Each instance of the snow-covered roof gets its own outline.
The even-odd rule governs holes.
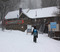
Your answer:
[[[28,16],[30,18],[39,18],[50,17],[55,16],[57,15],[53,13],[58,12],[58,8],[56,7],[46,7],[48,8],[43,8],[31,10],[28,11],[30,12],[24,12],[24,14]]]
[[[14,11],[8,12],[6,16],[5,15],[5,19],[10,19],[19,18],[19,10]],[[23,9],[23,12],[26,12],[30,9]]]
[[[5,15],[5,19],[7,19],[18,18],[19,14],[19,10],[14,11],[8,12],[6,16]]]
[[[49,17],[56,16],[54,13],[58,11],[58,8],[54,6],[55,7],[49,7],[37,9],[33,9],[29,10],[30,9],[24,9],[22,10],[24,14],[30,18],[40,18]],[[10,19],[15,18],[19,18],[19,10],[15,10],[17,11],[8,12],[8,13],[5,17],[5,19]]]

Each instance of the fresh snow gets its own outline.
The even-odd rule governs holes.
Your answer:
[[[30,18],[43,18],[56,16],[56,14],[54,14],[59,12],[57,11],[59,11],[57,7],[53,6],[55,7],[49,7],[37,9],[28,10],[30,11],[28,13],[24,12],[22,12]]]
[[[56,6],[52,6],[54,7],[49,7],[36,9],[22,9],[22,12],[27,16],[30,18],[39,18],[52,17],[57,15],[54,13],[58,13],[59,10],[58,9]],[[17,11],[8,12],[6,16],[5,15],[5,19],[8,19],[19,18],[19,10],[15,10]]]
[[[26,33],[26,31],[24,32],[16,30],[15,31],[13,30],[7,30],[1,31],[1,28],[0,31],[0,52],[60,52],[60,41],[56,40],[53,39],[48,37],[48,34],[38,34],[37,43],[34,43],[33,40],[33,35],[29,34]]]
[[[19,18],[19,10],[14,11],[8,12],[6,16],[5,15],[5,19],[10,19]],[[30,9],[23,9],[23,12],[26,12]]]
[[[8,12],[6,16],[5,15],[5,19],[10,19],[19,18],[19,10],[14,11]]]

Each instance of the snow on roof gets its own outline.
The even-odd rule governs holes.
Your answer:
[[[5,19],[10,19],[19,18],[19,10],[14,11],[8,12],[6,16],[5,15]],[[29,9],[24,9],[23,12],[27,12],[28,10]]]
[[[5,15],[5,19],[7,19],[18,18],[19,14],[19,10],[15,10],[17,11],[8,12],[6,16]]]
[[[48,17],[57,16],[53,13],[58,11],[58,8],[56,7],[48,7],[46,8],[34,9],[29,10],[31,9],[23,9],[23,13],[30,18],[41,18]],[[16,18],[20,18],[18,17],[19,15],[19,10],[15,10],[17,11],[8,12],[8,13],[5,17],[5,19],[9,19]]]
[[[48,8],[43,8],[39,9],[29,10],[29,12],[28,13],[24,12],[24,14],[31,18],[40,18],[49,17],[56,16],[54,13],[58,11],[58,8],[56,7],[46,7]]]

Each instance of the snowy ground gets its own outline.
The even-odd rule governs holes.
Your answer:
[[[34,43],[33,40],[33,36],[29,34],[27,36],[26,32],[17,31],[9,30],[5,30],[4,32],[0,30],[0,52],[60,52],[60,41],[52,39],[47,36],[47,34],[39,34],[37,41],[37,43]]]

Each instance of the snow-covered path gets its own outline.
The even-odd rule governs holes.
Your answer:
[[[47,34],[39,34],[37,41],[37,43],[34,43],[33,40],[33,36],[28,34],[27,36],[26,32],[17,31],[13,31],[12,29],[12,31],[8,30],[5,30],[3,33],[0,29],[0,52],[60,52],[60,41],[55,40],[48,37]]]

